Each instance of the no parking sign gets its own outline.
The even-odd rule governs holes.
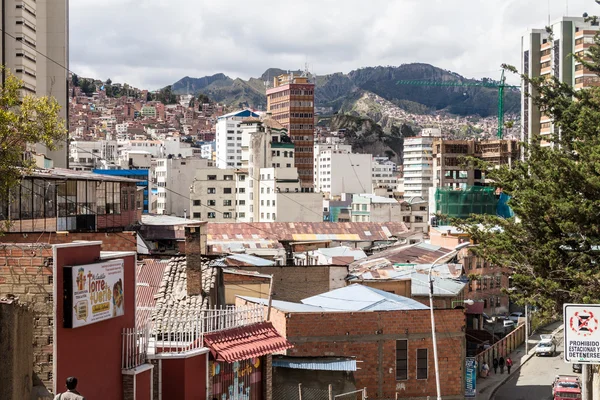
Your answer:
[[[563,307],[564,325],[564,360],[568,363],[591,363],[596,364],[600,363],[600,305],[594,304],[565,304]]]

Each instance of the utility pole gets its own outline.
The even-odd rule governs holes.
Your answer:
[[[525,325],[525,353],[528,354],[529,348],[528,337],[529,339],[529,323],[528,310],[528,306],[526,303],[525,308],[525,320],[526,318]]]
[[[266,321],[269,321],[270,319],[271,310],[272,306],[273,286],[273,275],[271,275],[270,278],[270,283],[268,299],[268,308],[267,312]]]

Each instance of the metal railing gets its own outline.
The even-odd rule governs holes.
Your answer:
[[[159,311],[155,314],[163,317],[157,321],[151,321],[144,327],[137,329],[133,328],[123,329],[122,368],[127,369],[135,368],[145,362],[148,354],[167,353],[180,353],[198,349],[204,347],[204,334],[255,324],[265,320],[264,309],[263,305],[253,305],[235,307],[231,306],[208,309],[193,310],[189,309],[181,310],[170,309],[166,312]]]
[[[144,329],[130,328],[124,328],[122,334],[122,369],[133,369],[145,363],[147,359],[147,354],[149,338],[148,330]]]

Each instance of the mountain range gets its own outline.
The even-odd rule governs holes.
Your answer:
[[[493,79],[485,78],[481,80],[466,78],[457,73],[445,70],[428,64],[414,63],[397,66],[382,66],[357,69],[346,74],[341,73],[313,76],[309,75],[316,84],[315,93],[315,107],[326,107],[332,113],[356,109],[355,103],[371,93],[410,113],[417,114],[431,114],[437,112],[445,112],[454,115],[488,117],[497,115],[498,103],[498,90],[493,87],[472,86],[483,83],[498,84]],[[247,106],[262,109],[266,109],[266,82],[272,82],[273,77],[290,72],[276,68],[270,68],[259,77],[245,80],[239,78],[233,79],[222,73],[200,78],[185,77],[171,85],[174,94],[205,94],[212,100],[234,108]],[[520,110],[520,95],[518,89],[505,90],[504,105],[506,114],[518,114]],[[417,85],[400,81],[427,81],[434,82],[438,85]],[[458,86],[439,86],[439,83],[456,85]]]

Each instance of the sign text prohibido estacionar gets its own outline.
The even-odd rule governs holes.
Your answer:
[[[563,307],[564,323],[564,359],[566,363],[585,363],[600,364],[600,332],[599,328],[600,308],[600,304],[565,304]]]

